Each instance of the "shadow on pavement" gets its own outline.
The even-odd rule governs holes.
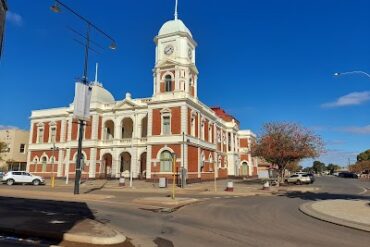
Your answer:
[[[36,236],[42,239],[47,239],[59,242],[63,239],[63,234],[67,232],[75,226],[79,222],[84,219],[95,219],[93,213],[89,208],[86,203],[80,202],[70,202],[49,200],[29,199],[8,197],[0,196],[0,232],[24,237]]]
[[[102,185],[98,187],[92,188],[84,192],[84,194],[89,194],[89,193],[103,189],[107,182],[106,180]]]
[[[349,194],[339,194],[323,192],[320,193],[316,192],[288,192],[286,193],[278,195],[280,196],[284,196],[290,198],[299,198],[303,200],[311,201],[326,200],[340,199],[349,200],[370,200],[370,196],[365,196]]]

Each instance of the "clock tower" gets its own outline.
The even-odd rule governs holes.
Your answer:
[[[154,41],[156,45],[155,56],[155,66],[153,70],[154,82],[154,99],[160,100],[177,98],[190,97],[197,98],[197,87],[198,71],[195,64],[195,51],[197,44],[194,40],[190,31],[181,20],[177,18],[177,10],[176,10],[174,19],[164,23]]]

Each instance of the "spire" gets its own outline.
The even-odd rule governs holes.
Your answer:
[[[174,19],[177,20],[178,18],[178,0],[175,0],[175,6]]]
[[[103,86],[98,80],[98,63],[96,63],[95,78],[95,79],[92,83],[92,85],[96,85],[102,87]]]

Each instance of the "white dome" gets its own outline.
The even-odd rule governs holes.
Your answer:
[[[94,84],[96,85],[92,85],[92,90],[91,103],[96,103],[94,102],[103,103],[114,103],[115,101],[115,100],[111,93],[98,84]]]
[[[171,20],[164,23],[159,31],[158,36],[163,35],[179,32],[183,32],[188,33],[192,38],[192,35],[190,31],[180,19],[174,19],[176,20]]]

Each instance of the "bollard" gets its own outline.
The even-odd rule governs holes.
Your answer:
[[[266,181],[263,185],[263,189],[265,190],[270,188],[270,186],[269,181]]]
[[[119,180],[119,186],[121,187],[125,186],[125,178],[124,177],[120,177]]]
[[[227,187],[226,187],[225,191],[229,192],[233,192],[233,182],[232,181],[228,181],[227,183]]]

